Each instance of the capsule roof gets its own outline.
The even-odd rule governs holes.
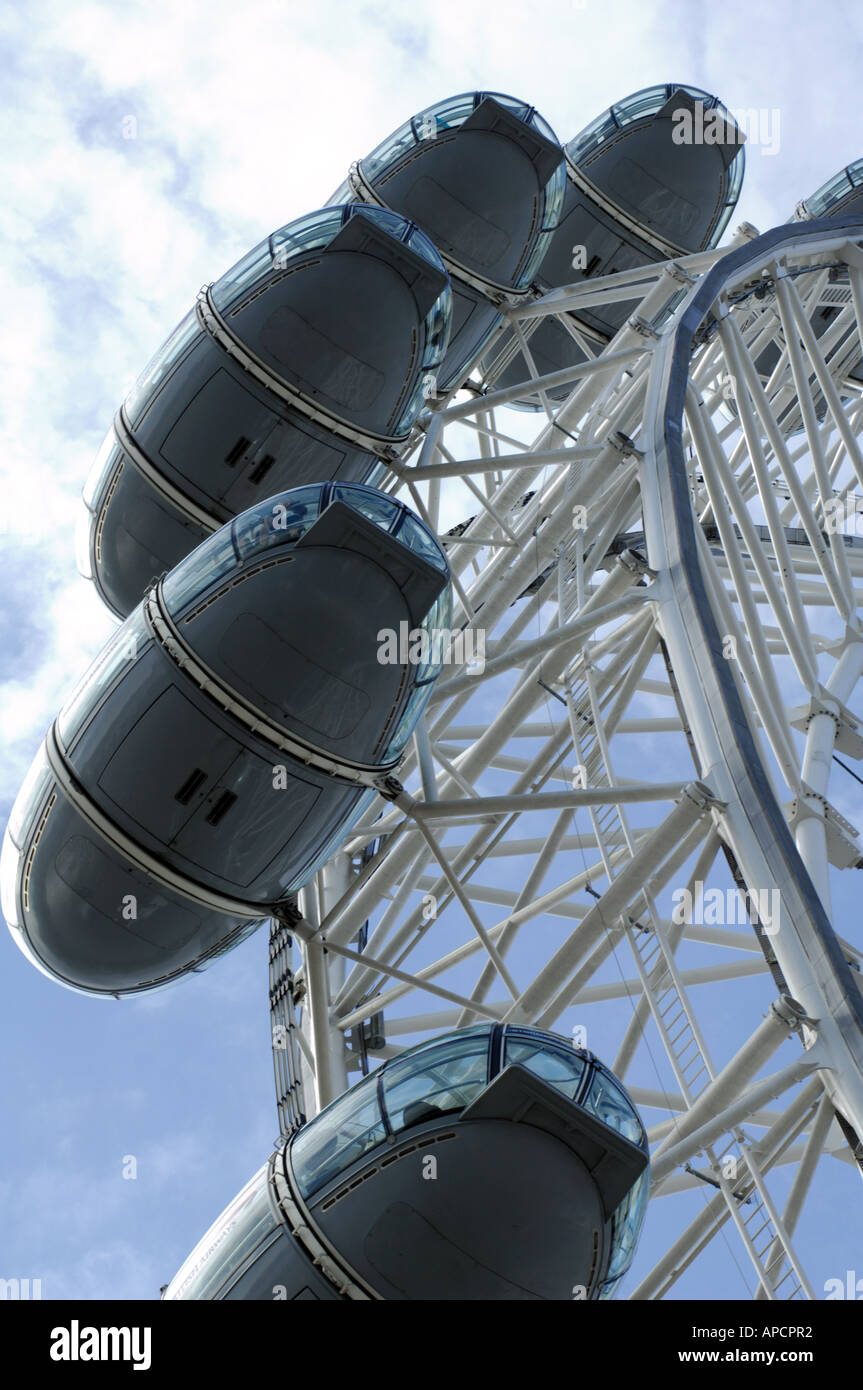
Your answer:
[[[313,526],[320,515],[334,502],[343,502],[447,576],[449,571],[445,555],[436,537],[406,505],[372,487],[328,482],[293,489],[277,494],[238,516],[195,549],[163,580],[163,592],[170,611],[177,612],[234,569],[273,547],[296,544]]]
[[[415,387],[403,404],[398,420],[391,425],[393,438],[408,432],[422,401],[424,376],[439,367],[449,340],[452,308],[448,272],[436,247],[416,223],[390,210],[357,203],[324,208],[283,226],[257,245],[209,288],[210,301],[220,315],[233,317],[255,300],[265,287],[282,278],[295,261],[308,260],[312,252],[349,251],[374,252],[368,237],[362,238],[361,229],[376,228],[382,245],[376,253],[393,263],[392,242],[401,242],[412,255],[403,257],[398,268],[411,286],[419,313],[424,316],[423,349]],[[144,369],[123,405],[128,420],[135,422],[139,412],[200,331],[198,316],[194,309],[181,322]],[[428,273],[419,274],[414,256],[429,267]]]
[[[307,255],[310,251],[327,248],[352,218],[359,216],[368,218],[394,239],[402,242],[442,274],[447,274],[442,258],[430,238],[413,222],[391,210],[358,204],[346,204],[317,210],[278,229],[253,248],[214,284],[213,296],[218,308],[225,307],[258,280],[275,269],[283,269],[291,261]]]
[[[814,193],[799,204],[795,214],[796,220],[815,219],[836,214],[854,206],[856,211],[863,212],[863,158],[849,165],[828,180]]]
[[[508,123],[506,135],[521,144],[524,152],[534,163],[542,194],[541,229],[512,275],[507,275],[506,288],[520,289],[529,284],[546,251],[549,239],[559,220],[566,183],[562,147],[550,126],[532,105],[512,96],[495,92],[473,91],[447,98],[418,112],[358,163],[364,181],[379,187],[413,150],[424,143],[454,134],[463,128],[495,133],[495,106],[498,121],[513,117],[528,129],[518,138],[514,121]],[[443,190],[435,187],[433,194],[439,198]],[[536,138],[531,140],[526,131],[534,132]],[[343,188],[335,197],[341,198],[345,192]]]
[[[699,88],[683,84],[667,83],[642,89],[608,108],[564,146],[566,157],[570,164],[578,168],[591,161],[604,144],[622,131],[639,122],[644,123],[668,109],[667,114],[673,115],[672,102],[687,98],[693,103],[701,103],[704,114],[711,113],[711,120],[721,122],[728,133],[728,138],[716,146],[727,163],[727,186],[706,234],[696,249],[708,249],[718,244],[739,197],[745,166],[744,138],[733,116],[717,97]]]
[[[531,1027],[485,1023],[432,1039],[389,1059],[301,1128],[290,1143],[291,1168],[304,1200],[325,1188],[364,1155],[409,1127],[466,1110],[505,1067],[514,1064],[527,1068],[574,1103],[647,1154],[647,1139],[638,1112],[621,1083],[590,1051],[576,1048],[570,1039]],[[613,1214],[613,1253],[600,1296],[608,1298],[632,1260],[648,1196],[646,1167]]]

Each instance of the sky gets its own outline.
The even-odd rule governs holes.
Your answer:
[[[615,100],[657,82],[678,81],[715,91],[732,110],[758,110],[768,139],[748,142],[745,186],[729,231],[745,219],[763,231],[788,217],[797,201],[863,152],[858,102],[863,40],[863,13],[843,0],[694,6],[687,0],[545,0],[541,6],[452,0],[415,8],[398,3],[172,3],[80,4],[47,2],[6,6],[0,17],[0,106],[3,194],[0,204],[0,286],[4,318],[0,357],[0,819],[4,819],[46,728],[114,623],[75,568],[73,538],[81,485],[118,405],[149,358],[207,284],[277,226],[323,205],[351,165],[415,111],[446,96],[478,87],[529,99],[566,141]],[[0,1156],[0,1278],[40,1278],[45,1298],[154,1298],[222,1207],[262,1162],[277,1133],[270,1064],[265,938],[260,933],[204,975],[153,998],[110,1003],[73,996],[34,971],[3,932],[0,936],[0,995],[4,1054]],[[850,1188],[841,1168],[834,1198],[819,1196],[809,1217],[824,1229],[824,1277],[844,1273],[844,1246],[830,1244]],[[741,1297],[735,1260],[730,1257],[680,1286],[696,1298]]]

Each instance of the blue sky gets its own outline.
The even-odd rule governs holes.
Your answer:
[[[863,18],[853,3],[732,3],[706,7],[646,0],[548,0],[541,6],[442,0],[432,6],[249,0],[242,6],[209,3],[79,4],[59,2],[6,7],[1,21],[3,196],[0,206],[0,291],[4,308],[0,397],[0,709],[2,713],[0,816],[4,821],[43,731],[114,625],[74,566],[73,533],[81,484],[117,406],[151,354],[208,283],[270,230],[324,203],[350,166],[414,111],[449,94],[480,86],[530,99],[566,140],[614,101],[644,86],[672,79],[715,91],[729,106],[779,112],[780,148],[771,155],[750,142],[743,194],[730,228],[745,218],[764,231],[863,149],[859,104]],[[265,939],[257,936],[200,978],[151,999],[110,1003],[78,997],[55,986],[29,966],[4,933],[0,934],[0,982],[4,1053],[0,1163],[0,1277],[41,1278],[44,1297],[155,1297],[218,1212],[262,1162],[277,1130],[271,1080]],[[848,1245],[837,1233],[860,1182],[836,1162],[836,1187],[813,1201],[804,1220],[823,1232],[823,1278],[845,1273]],[[678,1286],[693,1297],[741,1297],[737,1251]],[[122,1178],[126,1155],[137,1157],[137,1179]]]

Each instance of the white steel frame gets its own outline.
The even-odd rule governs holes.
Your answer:
[[[508,309],[528,362],[530,326],[543,318],[629,300],[628,321],[595,360],[529,383],[545,409],[532,417],[505,408],[527,390],[488,387],[432,403],[413,457],[392,465],[388,488],[404,497],[442,536],[452,567],[457,626],[483,628],[489,650],[482,675],[444,669],[405,763],[340,851],[299,897],[300,920],[285,920],[274,936],[271,1002],[282,1027],[277,1062],[283,1129],[330,1101],[354,1081],[361,1059],[389,1058],[422,1037],[493,1018],[567,1032],[585,1008],[600,1020],[595,1047],[652,1117],[652,1199],[666,1198],[669,1250],[629,1296],[661,1298],[718,1234],[734,1228],[751,1263],[750,1289],[758,1299],[817,1297],[793,1237],[822,1155],[863,1167],[863,950],[830,906],[838,874],[862,863],[855,829],[827,797],[834,754],[863,759],[863,725],[848,707],[863,667],[863,548],[827,522],[841,500],[863,493],[863,394],[846,372],[863,333],[863,223],[823,221],[784,226],[761,237],[745,226],[729,248],[585,282]],[[717,884],[730,902],[736,887],[780,908],[772,920],[710,923],[699,909]],[[449,534],[440,516],[451,479],[466,489],[474,519]],[[717,1041],[716,1001],[742,991],[738,1034]],[[674,1216],[674,1193],[703,1192],[706,1206],[688,1225]],[[790,1194],[780,1207],[767,1176],[778,1165],[795,1165]],[[818,341],[808,320],[824,304],[837,313]],[[300,940],[302,960],[291,976],[284,930]],[[669,913],[669,893],[687,887],[686,911]],[[553,409],[544,390],[570,384],[565,403]],[[772,346],[774,359],[764,380],[754,364]],[[660,749],[664,776],[651,775],[651,750]],[[652,1058],[660,1084],[644,1081]]]

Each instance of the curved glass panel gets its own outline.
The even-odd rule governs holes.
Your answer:
[[[612,1225],[612,1253],[606,1277],[600,1291],[600,1300],[609,1298],[630,1266],[638,1243],[645,1215],[649,1193],[649,1169],[646,1168],[614,1213]]]
[[[431,695],[434,684],[445,662],[453,654],[449,639],[452,608],[452,592],[449,583],[435,601],[420,627],[419,650],[420,659],[415,666],[414,689],[392,734],[384,756],[384,762],[401,755]]]
[[[431,239],[414,223],[390,209],[362,203],[348,203],[343,210],[343,220],[347,221],[349,217],[360,215],[365,217],[381,227],[388,235],[402,242],[445,275],[446,269],[442,257]]]
[[[130,424],[134,425],[143,407],[192,342],[202,331],[198,323],[196,312],[192,308],[151,360],[127,397],[124,408]]]
[[[162,595],[169,613],[174,617],[190,603],[197,600],[212,585],[226,576],[238,563],[233,538],[234,521],[221,528],[198,546],[167,575],[162,582]]]
[[[809,216],[813,219],[823,217],[845,197],[863,184],[863,158],[848,166],[822,185],[810,198],[806,199],[804,205]]]
[[[417,1049],[412,1049],[408,1055],[386,1064],[381,1075],[385,1110],[391,1129],[395,1132],[445,1113],[460,1112],[476,1098],[488,1083],[491,1028],[482,1027],[476,1031],[465,1030]]]
[[[331,501],[339,499],[448,574],[446,558],[433,535],[403,504],[372,488],[357,484],[314,484],[277,494],[242,513],[203,542],[172,570],[163,581],[162,594],[169,613],[175,616],[238,565],[273,546],[293,544],[304,535]],[[444,601],[438,599],[429,616],[440,626],[441,616],[450,600],[447,588]]]
[[[296,542],[311,528],[320,513],[323,487],[319,484],[294,489],[283,495],[281,499],[270,499],[247,510],[232,522],[232,533],[235,552],[239,563],[275,545]]]
[[[372,184],[385,172],[419,144],[460,127],[486,98],[491,98],[556,146],[559,142],[553,130],[535,108],[520,100],[502,93],[476,91],[450,97],[419,112],[393,133],[360,162],[363,177]],[[513,287],[521,288],[529,283],[546,253],[552,233],[558,225],[563,205],[566,183],[565,165],[562,160],[546,183],[541,228],[530,256],[523,266]]]
[[[57,718],[57,731],[64,746],[68,747],[114,682],[136,658],[150,639],[143,616],[142,610],[138,607],[113,634],[93,664],[83,676]]]
[[[444,571],[449,567],[439,545],[428,530],[411,513],[405,512],[397,533],[399,540],[430,563]]]
[[[3,836],[2,851],[0,855],[0,908],[8,927],[21,931],[18,913],[17,891],[18,869],[20,861],[20,848],[13,842],[8,826]]]
[[[257,246],[211,287],[211,299],[221,313],[269,275],[282,272],[290,260],[327,246],[350,218],[360,216],[367,218],[434,266],[441,274],[446,275],[445,265],[435,245],[417,225],[393,211],[351,201],[346,204],[338,202],[283,227]],[[424,321],[424,349],[417,382],[409,396],[393,429],[395,438],[409,430],[423,402],[426,378],[443,360],[448,340],[451,317],[451,295],[447,284],[430,307]],[[346,188],[345,197],[352,198],[352,190]]]
[[[371,182],[413,148],[424,141],[460,127],[486,98],[491,98],[555,144],[559,141],[550,126],[534,108],[519,99],[497,92],[474,91],[456,95],[423,109],[395,131],[361,161],[362,172],[367,181]]]
[[[92,581],[94,577],[91,559],[91,538],[94,522],[93,514],[82,506],[76,515],[74,539],[76,567],[80,576]]]
[[[8,822],[8,831],[13,841],[19,848],[23,848],[24,841],[22,837],[27,829],[35,811],[53,777],[47,758],[44,742],[40,746],[30,766],[13,805]]]
[[[223,311],[236,299],[244,294],[267,275],[284,269],[288,261],[329,244],[342,225],[343,216],[342,207],[316,211],[278,229],[253,248],[211,286],[211,298],[217,309]]]
[[[393,532],[402,516],[402,509],[401,505],[383,493],[368,489],[335,484],[333,488],[333,500],[341,500],[386,532]]]
[[[299,1131],[291,1146],[291,1161],[296,1181],[302,1196],[308,1197],[386,1138],[386,1130],[379,1106],[377,1076],[373,1073],[329,1106]]]
[[[254,1176],[212,1226],[175,1276],[165,1294],[165,1300],[183,1299],[198,1300],[213,1299],[220,1289],[245,1260],[279,1225],[272,1213],[267,1193],[267,1168],[266,1164]]]
[[[444,264],[434,244],[417,226],[395,212],[346,201],[332,204],[282,227],[256,246],[211,286],[211,297],[217,309],[224,310],[269,274],[283,270],[289,261],[329,245],[341,228],[351,217],[359,215],[369,218],[395,239],[400,240],[444,273]],[[348,188],[347,199],[352,196]]]
[[[449,573],[447,560],[437,540],[429,529],[402,503],[388,495],[366,485],[358,484],[332,484],[331,500],[341,500],[390,534],[394,534],[399,541],[444,572]]]
[[[521,1036],[513,1030],[507,1030],[505,1043],[504,1064],[517,1063],[527,1068],[572,1101],[576,1099],[588,1066],[587,1062],[573,1047],[553,1046],[545,1039]]]
[[[656,114],[675,93],[682,91],[703,104],[704,110],[717,111],[730,126],[737,128],[737,121],[718,98],[698,88],[682,84],[661,84],[634,93],[604,112],[565,145],[566,156],[577,167],[609,137],[633,122]],[[706,245],[709,249],[717,245],[739,198],[745,167],[745,150],[742,142],[728,169],[728,185],[722,211]]]
[[[644,1137],[641,1122],[631,1102],[622,1089],[605,1069],[597,1064],[588,1093],[582,1103],[588,1112],[635,1144],[642,1145]]]
[[[86,479],[82,491],[82,498],[89,511],[95,511],[97,498],[122,457],[123,451],[117,440],[112,423],[100,446]]]

